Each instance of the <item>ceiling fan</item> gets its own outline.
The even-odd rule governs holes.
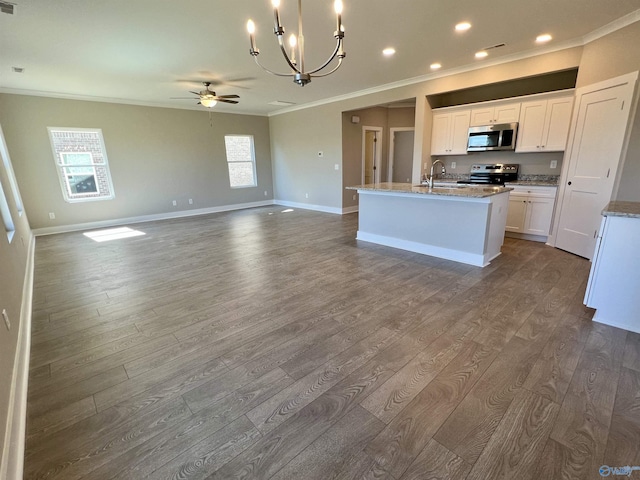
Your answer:
[[[189,92],[198,96],[194,99],[199,99],[198,103],[207,108],[211,108],[217,104],[217,102],[227,103],[234,104],[238,104],[239,102],[231,99],[240,98],[238,95],[218,95],[213,91],[209,89],[211,82],[202,82],[206,89],[198,92],[192,91]],[[194,97],[171,97],[174,99],[190,99]]]

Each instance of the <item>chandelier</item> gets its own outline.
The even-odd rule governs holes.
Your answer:
[[[256,45],[255,34],[255,25],[252,20],[248,20],[247,25],[251,43],[250,53],[257,65],[272,75],[287,77],[293,77],[293,81],[299,85],[304,86],[311,81],[312,77],[322,77],[327,76],[336,71],[341,65],[346,55],[343,49],[344,28],[341,21],[342,5],[342,0],[335,0],[334,5],[336,16],[336,30],[333,35],[337,43],[332,54],[326,62],[319,67],[309,71],[305,70],[304,49],[304,41],[302,19],[301,0],[298,0],[298,35],[291,34],[289,40],[290,54],[288,54],[283,38],[285,31],[280,22],[280,15],[279,10],[280,0],[272,0],[274,11],[274,32],[285,60],[291,69],[291,73],[277,73],[263,66],[258,60],[259,50]],[[337,57],[337,65],[331,70],[323,73],[319,73],[329,65]]]

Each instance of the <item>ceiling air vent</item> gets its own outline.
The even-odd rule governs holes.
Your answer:
[[[0,1],[0,12],[7,14],[13,15],[14,13],[14,4],[2,1]]]

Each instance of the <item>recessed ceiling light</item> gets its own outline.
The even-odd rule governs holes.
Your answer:
[[[432,63],[430,66],[431,69],[434,70],[440,69],[443,66],[439,63]]]
[[[471,28],[471,24],[468,22],[460,22],[462,23],[458,23],[455,27],[455,30],[460,32],[468,30]]]
[[[382,53],[386,56],[390,56],[395,54],[396,52],[394,48],[388,47],[390,48],[385,48]]]
[[[483,50],[475,53],[475,58],[484,58],[488,56],[488,52],[484,50]]]
[[[543,34],[536,37],[536,42],[539,43],[544,43],[550,41],[552,38],[553,37],[549,34]]]

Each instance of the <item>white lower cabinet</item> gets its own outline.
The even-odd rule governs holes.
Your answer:
[[[514,190],[510,194],[506,228],[507,232],[544,237],[538,240],[546,241],[546,237],[550,234],[551,224],[554,209],[557,187],[527,187],[513,186]]]
[[[592,264],[584,302],[587,306],[597,309],[592,320],[634,332],[640,333],[640,281],[640,256],[637,251],[640,243],[640,218],[620,216],[604,216]]]

